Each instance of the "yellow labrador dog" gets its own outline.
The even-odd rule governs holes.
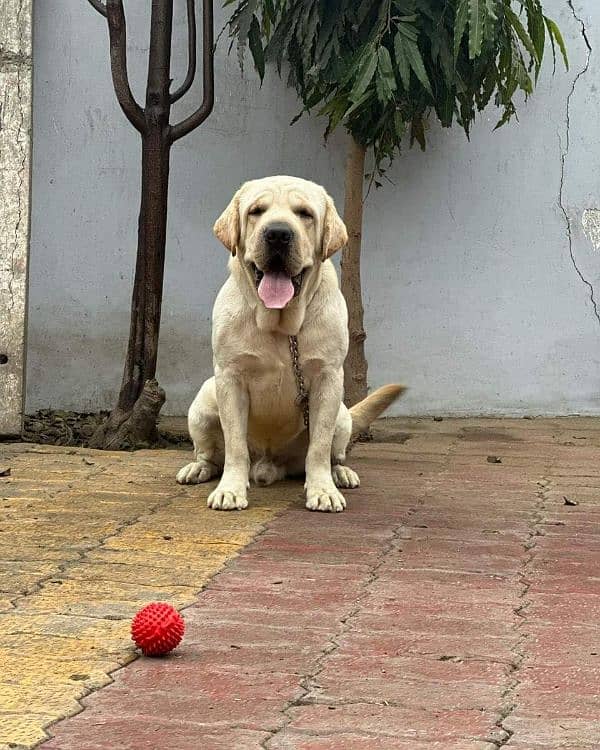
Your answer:
[[[360,484],[356,472],[343,465],[351,433],[363,430],[398,397],[404,388],[395,384],[382,387],[348,411],[343,402],[343,365],[348,346],[347,311],[330,256],[347,242],[347,232],[331,198],[322,187],[305,180],[282,175],[247,182],[240,188],[214,226],[214,233],[230,252],[229,277],[217,296],[213,313],[214,376],[205,382],[191,405],[187,419],[194,446],[194,460],[179,471],[177,481],[183,484],[205,482],[221,474],[220,482],[208,498],[208,506],[216,510],[246,509],[249,478],[264,486],[287,476],[305,475],[306,508],[322,511],[342,511],[347,503],[338,488],[354,488]],[[308,394],[304,410],[299,403],[298,395]]]

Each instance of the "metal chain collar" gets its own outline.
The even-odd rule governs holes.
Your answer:
[[[296,405],[302,408],[304,424],[307,429],[309,426],[309,395],[306,389],[302,370],[299,363],[298,342],[296,336],[289,336],[289,345],[292,361],[293,370],[297,386],[297,396],[295,400]]]

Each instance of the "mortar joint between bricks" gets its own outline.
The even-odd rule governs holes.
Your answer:
[[[515,630],[521,635],[512,648],[513,658],[508,670],[509,681],[502,697],[505,702],[495,726],[504,733],[503,739],[493,741],[497,748],[503,748],[509,743],[514,735],[514,731],[506,726],[506,720],[513,714],[517,707],[516,692],[521,683],[519,672],[526,658],[526,644],[531,634],[523,631],[523,627],[527,622],[527,610],[532,603],[528,598],[532,583],[529,577],[530,568],[536,556],[539,540],[542,535],[541,526],[547,509],[546,504],[552,481],[546,474],[542,479],[537,481],[538,488],[535,492],[532,516],[532,523],[523,542],[525,554],[521,567],[517,574],[517,579],[521,589],[519,596],[520,602],[512,611],[520,619],[514,626]]]
[[[323,647],[316,661],[314,669],[300,679],[299,684],[303,691],[302,695],[286,704],[280,713],[286,717],[286,721],[276,730],[260,742],[260,747],[264,750],[269,750],[271,741],[278,735],[285,730],[292,721],[292,717],[289,712],[292,708],[314,704],[316,700],[309,697],[313,686],[312,683],[324,669],[326,659],[340,647],[339,639],[352,629],[352,620],[361,610],[361,603],[368,593],[371,586],[378,578],[378,572],[393,551],[401,552],[403,543],[407,541],[407,537],[403,535],[410,519],[443,482],[443,476],[449,467],[450,456],[460,439],[458,435],[449,445],[446,452],[443,467],[440,472],[427,480],[422,492],[414,504],[415,508],[409,508],[404,517],[392,530],[392,534],[368,572],[353,605],[339,620],[341,627],[328,639],[328,643]]]

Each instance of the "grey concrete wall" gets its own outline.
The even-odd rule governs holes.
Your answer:
[[[600,297],[600,243],[600,129],[600,5],[594,0],[546,0],[547,11],[560,23],[572,57],[569,73],[559,66],[553,78],[551,61],[533,98],[519,110],[519,121],[493,133],[496,112],[482,114],[469,143],[461,132],[430,128],[428,152],[406,151],[389,172],[393,183],[372,194],[367,203],[364,240],[364,286],[371,385],[401,380],[412,388],[396,413],[427,414],[600,414],[600,318],[591,296]],[[105,23],[83,0],[55,0],[36,4],[34,35],[34,164],[28,376],[28,410],[47,406],[92,410],[111,406],[119,383],[128,327],[138,201],[139,139],[117,107],[110,81]],[[211,225],[235,188],[246,179],[273,173],[291,173],[323,183],[339,201],[342,195],[344,135],[338,134],[324,147],[321,123],[305,119],[290,129],[287,124],[298,108],[293,95],[271,74],[262,90],[251,72],[241,79],[235,56],[226,56],[226,44],[220,44],[216,62],[217,100],[214,114],[200,129],[174,146],[159,378],[169,394],[165,412],[184,413],[196,389],[211,370],[210,315],[213,298],[226,273],[226,253],[211,235]],[[143,89],[147,25],[140,0],[128,0],[132,84],[139,98]],[[190,111],[201,94],[195,88],[177,112]],[[183,51],[183,14],[176,21],[179,48]],[[184,71],[183,53],[175,54],[174,71]]]

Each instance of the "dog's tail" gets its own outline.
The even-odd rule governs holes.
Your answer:
[[[397,384],[391,384],[380,387],[361,401],[350,408],[350,412],[352,419],[352,431],[353,435],[357,434],[366,430],[373,421],[382,413],[406,390],[405,386]]]

